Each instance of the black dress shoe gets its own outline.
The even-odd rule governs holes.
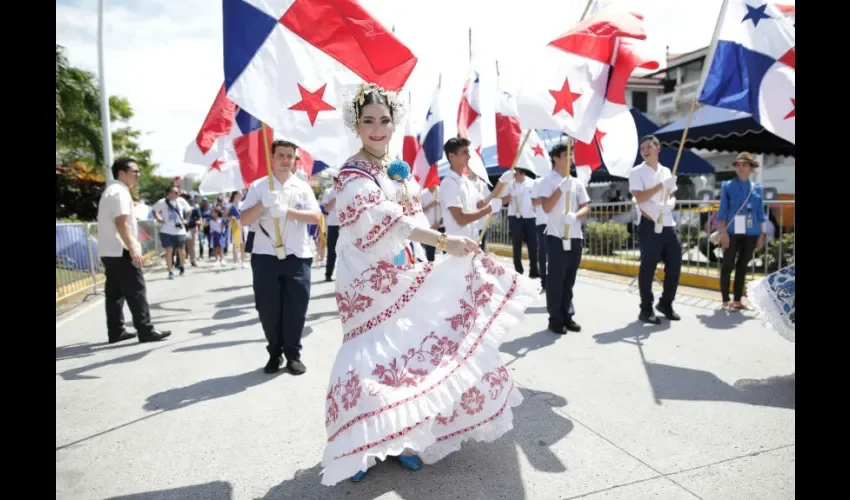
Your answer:
[[[653,312],[649,311],[642,311],[639,315],[638,319],[645,323],[658,325],[662,324],[660,320]]]
[[[109,344],[112,344],[126,340],[130,340],[131,339],[136,338],[136,335],[125,331],[118,336],[114,338],[110,338],[108,341]]]
[[[264,373],[270,374],[277,373],[280,369],[283,364],[283,356],[271,356],[268,362],[264,368]]]
[[[295,375],[300,375],[306,373],[306,367],[300,359],[293,359],[287,361],[286,367],[289,372]]]
[[[656,307],[656,310],[660,312],[669,320],[677,321],[681,319],[679,315],[673,310],[672,305],[663,305],[659,303]]]
[[[574,320],[570,319],[565,326],[566,330],[574,332],[580,332],[581,330],[581,326],[576,322]]]
[[[550,324],[549,323],[548,328],[550,332],[563,335],[566,334],[566,328],[563,326],[561,326]]]
[[[154,329],[146,335],[139,335],[139,343],[154,342],[163,340],[171,335],[171,331],[161,331]]]

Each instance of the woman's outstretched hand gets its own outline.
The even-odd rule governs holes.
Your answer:
[[[478,244],[474,241],[466,237],[450,236],[447,239],[447,251],[451,256],[462,257],[474,252],[479,249]]]

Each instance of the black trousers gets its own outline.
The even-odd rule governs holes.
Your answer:
[[[332,278],[337,257],[336,247],[339,236],[339,226],[329,225],[327,228],[327,249],[326,278]]]
[[[729,234],[730,244],[728,248],[724,250],[721,268],[720,281],[722,300],[727,303],[730,299],[729,293],[731,274],[733,267],[735,270],[734,289],[734,300],[740,301],[743,295],[747,270],[747,266],[753,255],[758,238],[758,236],[741,234]]]
[[[479,238],[481,239],[480,244],[480,248],[482,251],[486,251],[486,235],[487,231],[481,230],[479,230]]]
[[[522,262],[522,250],[523,240],[526,243],[530,262],[530,268],[529,277],[539,277],[537,262],[537,243],[536,222],[536,218],[520,218],[513,216],[509,218],[509,225],[512,241],[514,266],[516,271],[520,274],[524,273]]]
[[[547,309],[549,316],[549,326],[557,329],[563,326],[571,320],[575,313],[573,305],[573,290],[582,255],[583,239],[579,238],[572,238],[570,251],[563,250],[563,239],[550,235],[546,237],[548,264],[546,291]]]
[[[642,311],[651,312],[654,300],[652,287],[658,263],[663,261],[665,275],[662,295],[658,303],[669,307],[674,301],[680,277],[682,260],[682,250],[680,241],[674,227],[664,227],[662,233],[656,234],[654,228],[656,223],[642,216],[639,227],[640,249],[641,258],[638,281],[641,301],[640,307]]]
[[[252,254],[251,260],[255,305],[268,343],[267,350],[271,356],[283,355],[289,360],[300,359],[301,337],[306,318],[310,295],[312,258],[301,259],[289,254],[284,260],[278,260],[276,256],[268,255]]]
[[[547,247],[548,249],[547,236],[545,234],[546,224],[536,225],[537,231],[538,259],[538,267],[542,286],[545,288],[547,283]]]
[[[128,251],[124,250],[122,257],[101,257],[105,272],[105,303],[108,339],[116,339],[125,331],[123,308],[126,301],[131,312],[134,326],[139,336],[146,336],[154,329],[151,323],[149,307],[146,296],[146,286],[142,270],[134,265],[131,260]]]

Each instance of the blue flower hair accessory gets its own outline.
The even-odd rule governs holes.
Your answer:
[[[396,181],[401,182],[406,181],[409,176],[411,172],[410,167],[407,162],[400,160],[393,160],[388,167],[387,173],[390,178]]]

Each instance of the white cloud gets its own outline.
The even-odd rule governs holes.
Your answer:
[[[151,149],[160,167],[159,174],[165,176],[204,172],[203,168],[182,163],[184,149],[197,132],[222,81],[221,2],[213,0],[106,0],[106,83],[109,94],[128,97],[136,113],[131,125],[145,132],[141,145]],[[469,64],[468,29],[472,27],[476,59],[480,59],[486,80],[495,78],[495,57],[499,58],[503,86],[511,89],[520,83],[517,69],[530,53],[573,26],[587,2],[581,0],[430,0],[426,2],[399,2],[395,0],[361,0],[361,4],[388,27],[395,25],[397,35],[420,59],[407,87],[414,99],[410,117],[421,124],[439,75],[442,74],[444,116],[448,119],[447,136],[455,135],[454,117]],[[661,58],[667,44],[672,52],[692,50],[708,45],[721,1],[682,2],[678,0],[617,0],[607,2],[644,13],[649,39]],[[97,74],[97,0],[60,0],[56,9],[56,42],[67,47],[69,62]],[[395,136],[400,149],[401,133]]]

